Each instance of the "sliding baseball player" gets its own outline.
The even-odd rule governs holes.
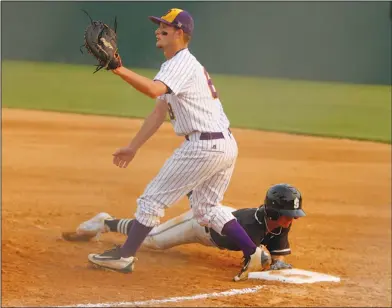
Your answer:
[[[305,216],[302,206],[302,197],[300,192],[293,186],[286,184],[277,184],[268,189],[264,202],[260,207],[237,209],[225,206],[234,216],[244,229],[255,244],[269,250],[272,257],[272,264],[270,268],[274,270],[293,268],[290,264],[286,263],[284,257],[291,253],[288,236],[294,219]],[[241,250],[229,238],[216,232],[211,228],[201,226],[194,217],[193,211],[189,210],[185,213],[153,228],[141,246],[157,250],[162,250],[185,244],[199,244],[234,251]],[[91,219],[80,224],[75,233],[65,233],[64,238],[68,240],[88,240],[92,238],[98,238],[100,234],[108,232],[116,232],[127,235],[135,219],[116,219],[107,213],[99,213]],[[192,192],[187,196],[192,199]]]

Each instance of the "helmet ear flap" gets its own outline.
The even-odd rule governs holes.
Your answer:
[[[280,215],[279,211],[278,211],[274,209],[269,207],[265,204],[264,208],[265,216],[270,220],[278,220],[281,215]]]

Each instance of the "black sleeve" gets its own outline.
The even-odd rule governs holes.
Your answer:
[[[262,237],[263,229],[259,225],[255,219],[254,216],[256,209],[252,208],[242,209],[232,212],[234,216],[252,240],[256,245],[260,245],[260,241]],[[227,237],[223,235],[216,233],[213,229],[209,229],[211,233],[211,237],[214,242],[217,246],[221,248],[236,251],[242,250],[238,246]]]
[[[271,255],[287,255],[291,254],[290,244],[289,243],[288,238],[288,234],[290,230],[291,226],[291,224],[289,228],[282,228],[282,230],[281,234],[276,236],[272,237],[267,245],[268,250],[270,251]]]

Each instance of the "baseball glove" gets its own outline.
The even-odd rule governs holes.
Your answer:
[[[253,271],[264,271],[269,269],[271,265],[272,260],[271,255],[269,251],[265,245],[260,245],[260,247],[259,247],[261,251],[260,255],[260,259],[255,258],[252,260],[251,256],[244,257],[243,266],[240,272],[237,276],[234,277],[234,281],[239,281],[248,279],[248,274]],[[255,254],[253,255],[256,255],[256,251]]]
[[[262,249],[261,260],[262,270],[268,270],[270,267],[272,262],[272,258],[270,253],[266,246],[264,245],[260,245],[261,251]]]
[[[88,53],[92,55],[98,60],[98,64],[96,70],[92,73],[95,73],[104,67],[108,70],[112,70],[122,66],[121,58],[118,52],[117,39],[117,18],[115,18],[114,26],[114,30],[106,24],[101,21],[93,21],[87,12],[83,10],[87,15],[90,18],[91,24],[86,28],[84,36],[84,43],[81,47],[80,51],[83,53],[82,48],[83,47],[87,48]]]

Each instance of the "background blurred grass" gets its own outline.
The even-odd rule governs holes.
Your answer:
[[[246,128],[325,136],[370,140],[391,143],[391,88],[387,86],[363,85],[317,82],[218,75],[213,74],[212,77],[232,126]],[[92,75],[93,66],[15,61],[2,61],[2,107],[33,109],[129,117],[144,117],[153,109],[154,101],[139,93],[115,75],[104,71]],[[136,72],[152,78],[156,71],[136,69]]]

